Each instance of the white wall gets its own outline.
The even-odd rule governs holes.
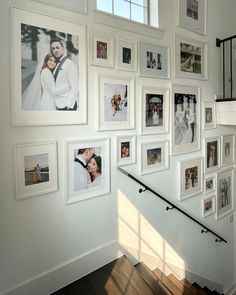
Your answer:
[[[1,112],[0,119],[1,141],[1,167],[0,188],[1,192],[0,217],[0,294],[4,291],[72,260],[77,257],[105,244],[117,239],[121,242],[136,247],[135,243],[124,235],[125,228],[121,229],[120,212],[128,203],[133,211],[128,211],[124,216],[128,218],[132,212],[140,225],[146,224],[146,227],[137,230],[138,235],[147,243],[153,243],[151,235],[146,235],[149,224],[152,234],[160,236],[155,246],[160,242],[163,252],[174,252],[186,269],[216,282],[227,288],[234,280],[234,228],[228,216],[218,221],[212,216],[202,221],[228,240],[228,244],[216,243],[211,235],[200,235],[200,229],[176,212],[165,212],[165,204],[145,192],[141,198],[137,192],[137,185],[116,171],[115,161],[116,137],[124,132],[103,132],[102,135],[111,137],[111,194],[65,206],[64,185],[64,154],[63,143],[66,138],[92,137],[97,136],[96,123],[93,118],[97,111],[94,107],[98,94],[94,87],[97,73],[107,73],[107,69],[88,66],[88,125],[80,126],[65,126],[12,127],[11,120],[10,50],[11,46],[10,21],[10,5],[15,3],[41,11],[46,11],[53,16],[62,15],[76,22],[77,18],[88,25],[88,32],[96,29],[111,33],[116,37],[146,41],[170,47],[173,54],[172,39],[175,32],[188,37],[207,42],[209,47],[208,61],[209,79],[205,81],[173,78],[174,58],[171,54],[171,80],[159,80],[136,77],[136,87],[138,91],[140,82],[161,87],[171,88],[171,83],[196,86],[201,87],[201,100],[212,100],[218,88],[218,50],[215,46],[215,38],[228,36],[235,33],[230,21],[225,23],[222,18],[231,19],[222,10],[233,14],[235,7],[234,1],[208,0],[207,36],[200,36],[176,27],[175,14],[177,7],[177,1],[169,0],[160,0],[160,26],[164,31],[163,41],[140,34],[135,34],[92,23],[92,13],[90,8],[88,17],[65,11],[27,0],[15,1],[1,0],[0,27],[2,39],[0,65],[2,70],[1,81]],[[38,142],[53,139],[58,140],[59,191],[51,194],[20,201],[15,201],[13,145],[17,143]],[[193,154],[170,157],[170,169],[159,173],[147,175],[142,179],[159,192],[183,208],[197,218],[201,218],[201,194],[185,201],[177,201],[177,160],[203,155],[203,149]],[[136,94],[136,130],[125,132],[138,135],[138,143],[144,140],[169,139],[169,135],[139,137],[139,124],[141,116],[140,103],[141,98]],[[202,137],[222,134],[235,133],[235,127],[218,127],[215,131],[202,131]],[[130,170],[137,174],[138,167],[134,165]],[[161,255],[167,260],[172,258]],[[55,286],[61,286],[59,280]],[[94,266],[98,263],[94,259]]]

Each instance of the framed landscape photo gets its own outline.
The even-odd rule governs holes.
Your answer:
[[[177,85],[173,85],[172,91],[171,116],[172,139],[171,150],[172,155],[187,153],[196,151],[200,149],[200,88],[196,87]]]
[[[15,169],[16,191],[16,199],[19,200],[23,199],[42,195],[50,193],[58,190],[57,167],[57,143],[53,141],[51,142],[47,142],[27,144],[21,144],[15,146]]]
[[[209,176],[209,175],[205,177],[204,182],[204,193],[207,194],[212,192],[215,191],[216,187],[216,176],[214,175]]]
[[[12,12],[12,108],[12,120],[14,125],[54,125],[77,124],[83,124],[87,123],[87,79],[86,56],[86,33],[85,26],[69,22],[13,7]]]
[[[114,65],[114,44],[113,37],[111,36],[105,35],[101,33],[91,33],[91,64],[98,66],[100,66],[112,68]]]
[[[207,44],[196,40],[190,39],[176,35],[175,38],[175,77],[187,78],[207,80]]]
[[[169,145],[168,141],[160,141],[162,142],[155,141],[157,142],[152,142],[140,143],[140,147],[139,151],[141,161],[140,162],[140,174],[142,175],[156,172],[164,170],[169,168]]]
[[[157,45],[142,43],[140,43],[140,75],[142,76],[146,76],[164,78],[169,78],[169,48],[163,47]]]
[[[203,116],[203,129],[207,130],[208,129],[212,129],[216,128],[216,115],[215,102],[203,102],[203,108],[202,112]]]
[[[216,196],[214,195],[212,195],[202,200],[202,217],[204,217],[204,218],[210,215],[215,213],[216,211],[215,206],[215,202]]]
[[[70,140],[66,140],[66,151],[67,159],[66,168],[67,166],[66,175],[66,203],[68,204],[107,194],[110,192],[110,142],[108,138],[99,138],[89,139]]]
[[[137,43],[133,41],[130,41],[119,39],[117,41],[117,68],[118,70],[135,71],[137,67]]]
[[[219,219],[233,212],[234,210],[234,169],[230,169],[217,173],[217,192],[216,211],[216,219]]]
[[[122,75],[114,77],[111,75],[109,78],[100,76],[98,79],[99,89],[98,94],[99,92],[98,123],[98,131],[113,130],[134,129],[134,112],[135,114],[134,105],[134,81],[132,77],[130,79],[128,76]]]
[[[136,162],[136,136],[134,135],[130,135],[124,136],[126,135],[122,136],[117,136],[117,165],[120,166],[125,165],[132,164]]]
[[[202,176],[203,178],[202,169],[202,163],[203,159],[201,158],[194,158],[196,159],[191,159],[183,160],[179,161],[180,180],[179,181],[180,185],[179,194],[179,200],[183,200],[193,196],[202,192]]]
[[[206,1],[208,0],[178,0],[178,25],[183,28],[194,32],[197,33],[204,35],[206,34]]]
[[[235,136],[233,135],[224,135],[222,136],[221,137],[221,165],[223,166],[232,165],[234,164],[235,146]]]
[[[205,173],[211,172],[216,170],[220,168],[220,136],[216,136],[216,137],[205,138],[204,141],[204,148],[205,152],[204,153],[205,163],[204,167]]]
[[[167,133],[169,130],[169,89],[156,88],[150,87],[146,87],[142,86],[142,109],[141,130],[141,134],[150,134]]]

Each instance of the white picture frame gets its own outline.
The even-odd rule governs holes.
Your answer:
[[[147,87],[143,85],[141,90],[142,96],[142,107],[141,130],[141,135],[148,134],[152,134],[169,133],[169,107],[170,93],[170,89],[164,88]]]
[[[182,201],[186,199],[201,193],[203,188],[203,180],[202,182],[203,175],[202,170],[203,172],[202,162],[203,164],[203,159],[204,158],[200,157],[199,158],[189,159],[187,159],[179,161],[179,192],[178,199]]]
[[[188,153],[198,151],[200,148],[200,132],[201,128],[200,119],[200,88],[196,87],[180,85],[173,85],[172,90],[171,117],[171,154],[174,155]]]
[[[144,43],[145,42],[140,42],[140,75],[142,76],[155,77],[169,79],[170,75],[169,54],[169,48],[160,46],[159,45]]]
[[[174,42],[175,42],[174,46],[175,50],[175,77],[185,78],[207,80],[208,76],[208,68],[207,64],[208,60],[207,61],[208,48],[207,43],[177,35],[175,35]]]
[[[86,29],[84,25],[72,23],[18,8],[12,7],[12,67],[12,122],[14,126],[37,125],[52,125],[83,124],[87,124],[87,76],[86,53]],[[59,61],[53,72],[57,73],[56,69],[61,67],[65,71],[58,71],[58,77],[54,76],[46,65],[41,72],[45,58],[48,58],[52,47],[50,43],[54,37],[49,36],[57,36],[58,43],[63,49],[66,59],[62,65]],[[35,41],[33,48],[29,44],[29,31],[32,40],[37,37],[39,41]],[[63,83],[64,72],[71,86],[67,83]],[[70,43],[70,47],[64,45],[68,42]],[[70,48],[70,57],[67,56]],[[54,58],[54,67],[56,59]],[[73,91],[74,95],[70,95]],[[64,110],[58,110],[59,108]]]
[[[220,153],[221,147],[221,143],[220,145],[221,140],[220,136],[217,136],[213,137],[209,137],[204,139],[204,172],[207,173],[214,171],[219,169],[221,164],[220,162],[221,152]]]
[[[202,104],[202,111],[203,117],[202,115],[203,125],[203,129],[206,130],[211,129],[215,129],[216,127],[216,107],[215,102],[205,101]]]
[[[234,165],[235,161],[235,136],[232,134],[228,134],[230,135],[225,135],[221,136],[221,165],[222,167],[230,165]]]
[[[206,6],[207,0],[178,0],[178,25],[183,28],[190,31],[203,35],[207,34],[206,33]]]
[[[69,204],[108,194],[110,191],[110,138],[81,138],[79,139],[65,140],[66,158],[66,172],[65,176],[66,184],[66,204]]]
[[[205,176],[204,181],[204,193],[207,194],[215,191],[216,189],[216,175],[214,174],[210,175]]]
[[[117,64],[116,68],[119,70],[132,71],[136,71],[137,67],[137,42],[133,41],[130,41],[122,39],[118,38],[120,39],[117,39]]]
[[[234,191],[234,181],[235,183],[234,176],[234,170],[235,169],[231,168],[226,170],[220,171],[217,174],[217,190],[216,211],[216,218],[217,220],[222,218],[234,212],[234,198],[235,200]]]
[[[123,135],[121,136],[117,136],[116,140],[117,148],[117,165],[120,166],[126,165],[133,164],[136,162],[136,136],[134,135]]]
[[[140,158],[139,169],[140,175],[144,175],[146,174],[158,172],[164,170],[169,169],[169,141],[167,140],[165,141],[140,142],[139,147],[139,160]]]
[[[215,213],[216,212],[215,203],[216,197],[213,193],[213,195],[208,196],[202,200],[202,217],[205,218]]]
[[[113,130],[117,130],[134,129],[134,115],[135,111],[134,106],[134,80],[132,76],[127,76],[123,73],[114,77],[112,73],[110,76],[106,75],[102,76],[103,75],[98,76],[99,97],[98,106],[98,131]]]
[[[57,163],[57,145],[56,141],[47,141],[49,142],[28,143],[15,145],[14,148],[15,166],[16,200],[26,199],[27,198],[34,197],[47,194],[54,192],[58,190]]]

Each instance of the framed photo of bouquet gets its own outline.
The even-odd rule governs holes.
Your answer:
[[[218,136],[215,137],[205,138],[204,141],[205,157],[204,155],[205,161],[204,160],[205,164],[204,166],[206,168],[204,169],[206,173],[214,171],[220,168],[220,137]]]
[[[204,217],[204,218],[210,215],[215,213],[216,211],[215,206],[215,202],[216,196],[214,195],[212,195],[202,200],[202,217]]]
[[[136,162],[136,136],[134,135],[129,135],[125,136],[118,136],[117,139],[117,165],[120,166],[125,165],[132,164]]]
[[[216,115],[215,102],[203,102],[203,107],[202,111],[203,117],[203,130],[212,129],[216,128]]]
[[[224,135],[222,136],[221,137],[221,165],[223,166],[232,165],[234,164],[235,148],[235,136],[233,135]]]
[[[12,10],[12,77],[12,120],[14,125],[54,125],[77,124],[83,124],[87,123],[87,79],[86,56],[86,33],[85,26],[57,19],[18,8],[13,7]]]

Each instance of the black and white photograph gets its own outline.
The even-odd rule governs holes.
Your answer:
[[[126,64],[131,64],[131,48],[123,47],[122,50],[122,62]]]
[[[215,213],[215,202],[216,196],[214,195],[212,195],[202,200],[202,217],[204,217],[204,218],[210,215]]]
[[[220,167],[220,148],[221,150],[220,142],[220,138],[218,135],[217,137],[213,137],[207,138],[204,139],[205,145],[205,172],[210,172],[216,170]]]
[[[164,95],[162,94],[150,93],[146,93],[146,106],[145,127],[152,127],[163,126],[163,103]]]
[[[199,1],[197,0],[187,0],[187,16],[196,20],[198,20],[199,16]]]
[[[221,136],[221,165],[223,166],[232,165],[234,164],[235,150],[234,146],[235,144],[235,136],[231,134],[229,135],[225,135]]]
[[[212,129],[216,128],[216,115],[215,102],[205,101],[204,100],[202,109],[203,117],[203,130]]]
[[[215,175],[212,175],[205,177],[204,182],[204,193],[208,194],[209,193],[215,191],[216,183],[216,179]]]
[[[187,190],[191,188],[193,188],[198,185],[198,177],[199,173],[198,170],[198,166],[194,166],[196,167],[190,167],[192,168],[185,169],[185,190]]]

